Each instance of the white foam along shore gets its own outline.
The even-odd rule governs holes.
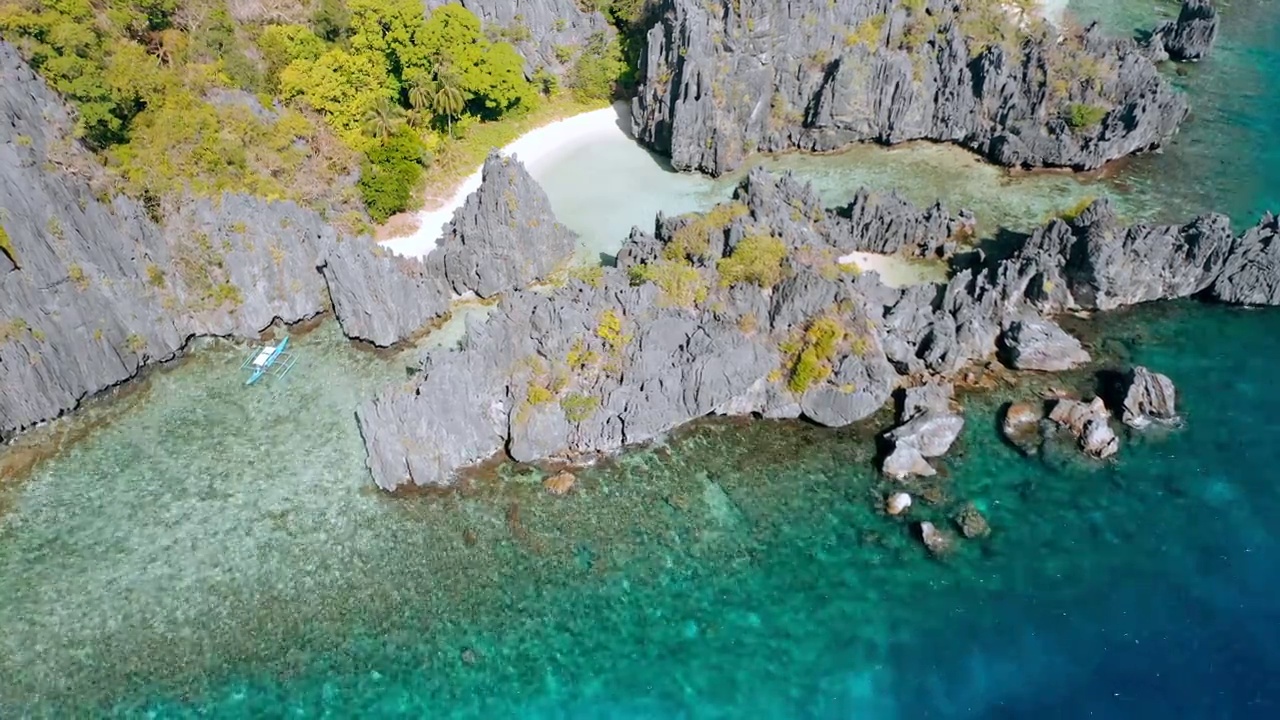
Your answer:
[[[540,165],[557,159],[581,144],[612,134],[623,136],[628,135],[621,124],[625,108],[625,103],[611,107],[583,113],[536,128],[501,149],[500,153],[507,157],[515,156],[531,173]],[[472,192],[476,191],[482,182],[481,169],[478,168],[455,189],[452,196],[438,208],[417,213],[418,227],[412,234],[384,241],[380,245],[398,254],[413,257],[423,257],[435,247],[446,225]]]

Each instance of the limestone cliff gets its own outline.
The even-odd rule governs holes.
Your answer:
[[[1216,8],[1210,0],[1184,0],[1177,20],[1163,22],[1153,30],[1147,41],[1148,54],[1156,61],[1171,59],[1178,61],[1192,61],[1202,59],[1208,56],[1217,38],[1219,19]]]
[[[458,294],[473,293],[483,298],[529,285],[545,278],[570,259],[576,246],[576,235],[557,221],[546,194],[515,156],[507,158],[494,151],[489,154],[482,168],[482,184],[465,201],[445,228],[437,248],[428,255],[427,263],[435,275],[446,280]]]
[[[411,282],[327,283],[316,267],[350,264],[348,275],[377,262],[368,239],[342,240],[317,214],[289,202],[273,203],[242,196],[189,200],[159,226],[134,200],[90,190],[89,177],[102,174],[94,159],[70,140],[71,121],[62,103],[5,42],[0,46],[0,185],[0,387],[0,439],[76,407],[82,399],[134,376],[144,364],[172,358],[195,335],[253,336],[276,320],[293,323],[326,310],[332,297],[349,335],[384,343],[409,334],[442,310],[447,293]]]
[[[873,274],[853,274],[836,261],[845,250],[895,246],[908,255],[946,247],[967,222],[938,208],[922,212],[896,200],[871,212],[820,209],[811,188],[756,169],[731,201],[701,215],[657,219],[654,234],[635,231],[613,267],[546,293],[520,292],[506,296],[489,319],[469,326],[462,348],[430,351],[416,386],[389,388],[357,411],[375,482],[382,487],[451,484],[465,467],[500,452],[518,461],[581,456],[648,440],[693,418],[712,413],[808,418],[826,426],[844,426],[874,413],[907,378],[952,374],[974,361],[999,355],[1018,368],[1060,369],[1088,360],[1088,352],[1051,320],[1054,314],[1074,310],[1103,310],[1162,299],[1203,295],[1233,302],[1280,304],[1277,223],[1271,216],[1237,238],[1223,215],[1204,215],[1182,226],[1120,225],[1105,200],[1096,202],[1070,222],[1054,219],[1006,255],[956,254],[949,282],[892,289]],[[865,206],[870,194],[861,193],[852,206]]]
[[[1175,132],[1188,111],[1185,102],[1131,40],[1110,40],[1094,29],[1062,38],[1041,19],[1022,13],[1014,2],[945,0],[838,0],[826,3],[767,0],[720,1],[660,0],[657,23],[649,30],[647,52],[642,61],[643,81],[633,102],[633,128],[638,139],[671,158],[676,168],[720,174],[738,167],[751,152],[796,149],[823,151],[866,140],[891,144],[920,139],[959,143],[1002,165],[1095,168],[1112,159],[1160,146]]]

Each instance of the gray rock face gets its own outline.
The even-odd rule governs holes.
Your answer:
[[[61,102],[7,43],[0,42],[0,145],[0,222],[5,240],[0,251],[0,439],[74,408],[86,397],[133,377],[144,364],[173,358],[195,334],[252,337],[277,320],[294,323],[325,311],[331,297],[345,328],[365,323],[369,339],[386,339],[432,313],[430,301],[421,304],[407,284],[383,285],[372,277],[373,248],[366,238],[337,245],[337,235],[317,214],[289,202],[272,203],[237,195],[186,202],[159,227],[136,202],[120,196],[101,201],[90,188],[86,177],[102,172],[95,159],[70,140],[71,122]],[[328,287],[317,267],[323,259],[346,283]],[[350,272],[338,267],[343,261],[355,264]],[[62,170],[45,170],[46,163],[61,166]]]
[[[935,472],[925,459],[943,456],[957,440],[964,427],[964,417],[950,410],[952,386],[944,383],[932,383],[925,385],[906,389],[899,419],[900,424],[884,435],[893,448],[882,464],[882,471],[888,476],[900,479],[913,475],[933,476]]]
[[[544,279],[570,259],[575,249],[575,235],[556,220],[546,195],[515,157],[505,158],[495,151],[484,162],[481,187],[468,197],[445,230],[438,247],[426,258],[432,272],[446,280],[459,295],[471,292],[485,298]]]
[[[584,47],[591,35],[598,33],[613,33],[612,27],[600,12],[584,12],[576,0],[522,0],[516,3],[509,0],[457,0],[459,4],[480,18],[487,33],[493,38],[511,42],[526,60],[525,71],[530,78],[539,69],[544,68],[557,75],[564,75],[571,69],[560,61],[556,51],[557,47]],[[425,0],[425,6],[428,11],[450,3],[450,0]]]
[[[1004,332],[1001,339],[1004,345],[1008,364],[1015,369],[1057,372],[1067,370],[1089,362],[1091,358],[1078,341],[1053,322],[1045,319],[1016,320]]]
[[[1136,366],[1131,372],[1127,380],[1128,387],[1123,402],[1121,418],[1125,425],[1139,429],[1149,426],[1153,422],[1167,424],[1176,421],[1176,391],[1172,380],[1165,375],[1154,373],[1142,366]]]
[[[671,158],[675,168],[719,175],[738,167],[752,152],[794,149],[826,151],[864,140],[891,144],[920,139],[959,143],[1002,165],[1097,168],[1109,160],[1160,146],[1174,133],[1188,111],[1185,101],[1160,75],[1134,42],[1109,40],[1092,28],[1059,42],[1054,31],[1036,18],[1013,19],[998,8],[955,0],[926,0],[923,13],[894,0],[840,0],[829,3],[804,3],[793,0],[746,0],[732,3],[662,0],[657,7],[659,20],[650,30],[641,69],[644,80],[633,103],[633,129],[638,139]]]
[[[1210,0],[1184,0],[1177,21],[1165,21],[1156,27],[1148,40],[1149,53],[1157,60],[1170,59],[1181,61],[1198,60],[1208,56],[1216,40],[1219,20],[1216,8]]]
[[[335,243],[322,264],[322,271],[332,299],[335,313],[346,336],[364,340],[380,347],[388,347],[409,337],[449,314],[450,292],[443,280],[429,273],[425,264],[415,259],[399,257],[361,240]]]
[[[1210,296],[1223,302],[1248,305],[1280,305],[1280,221],[1268,212],[1258,224],[1244,233],[1234,241],[1220,274],[1216,277],[1209,292]]]

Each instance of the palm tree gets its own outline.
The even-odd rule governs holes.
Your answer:
[[[370,106],[365,115],[365,130],[370,136],[384,141],[394,134],[403,120],[404,110],[398,105],[394,105],[385,98],[380,98]]]
[[[432,99],[435,93],[433,80],[427,80],[415,82],[410,85],[407,95],[409,103],[412,109],[416,111],[420,111],[428,108],[432,103]]]
[[[461,115],[465,107],[466,99],[460,87],[460,82],[456,75],[448,67],[438,67],[435,80],[432,84],[430,104],[436,113],[446,116],[450,136],[452,136],[452,119]]]

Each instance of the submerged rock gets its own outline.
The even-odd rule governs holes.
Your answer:
[[[1130,373],[1127,379],[1127,388],[1122,405],[1122,421],[1128,426],[1141,429],[1155,422],[1168,424],[1177,420],[1175,408],[1176,392],[1172,380],[1165,375],[1153,373],[1143,366],[1137,366]]]
[[[1054,372],[1068,370],[1089,362],[1091,358],[1078,341],[1055,323],[1045,319],[1028,319],[1015,321],[1004,332],[1001,339],[1005,349],[1007,362],[1013,369],[1047,371]]]
[[[1154,60],[1158,61],[1168,58],[1178,61],[1199,60],[1208,56],[1216,40],[1219,21],[1217,11],[1211,0],[1183,0],[1178,18],[1174,21],[1164,21],[1153,30],[1148,42],[1148,49]]]
[[[935,556],[944,556],[950,553],[954,548],[955,540],[949,533],[936,527],[931,522],[925,521],[919,524],[918,528],[923,543],[930,553]]]
[[[886,501],[885,508],[886,513],[892,516],[898,516],[908,511],[912,504],[912,498],[910,494],[903,492],[891,494]]]
[[[985,4],[940,0],[909,6],[877,0],[840,0],[828,3],[764,0],[728,8],[695,0],[659,0],[641,63],[641,84],[631,107],[635,137],[669,157],[676,169],[722,174],[740,166],[751,153],[793,149],[828,151],[862,140],[892,144],[921,139],[959,143],[1002,165],[1096,168],[1110,160],[1163,145],[1175,132],[1187,113],[1187,103],[1131,41],[1110,40],[1094,27],[1063,36],[1036,18],[995,10],[993,17]],[[977,22],[1004,42],[984,42],[967,29]],[[1081,67],[1092,68],[1093,77],[1082,77]]]
[[[1056,402],[1049,415],[1051,420],[1070,432],[1077,440],[1080,447],[1086,454],[1099,459],[1110,457],[1118,451],[1118,439],[1109,424],[1110,415],[1101,399],[1096,398],[1088,403],[1069,399],[1062,399]]]
[[[567,471],[563,471],[554,475],[547,477],[543,482],[544,489],[550,494],[560,496],[566,495],[572,488],[576,482],[576,476],[572,473]]]
[[[972,539],[986,537],[992,532],[986,519],[972,502],[967,502],[959,509],[953,517],[954,521],[964,537]]]
[[[439,277],[443,277],[459,295],[472,292],[483,298],[530,285],[546,278],[569,261],[576,247],[576,235],[557,221],[545,193],[514,155],[506,159],[494,150],[487,158],[482,169],[482,184],[455,213],[452,221],[447,225],[436,249],[429,254],[427,263]]]

